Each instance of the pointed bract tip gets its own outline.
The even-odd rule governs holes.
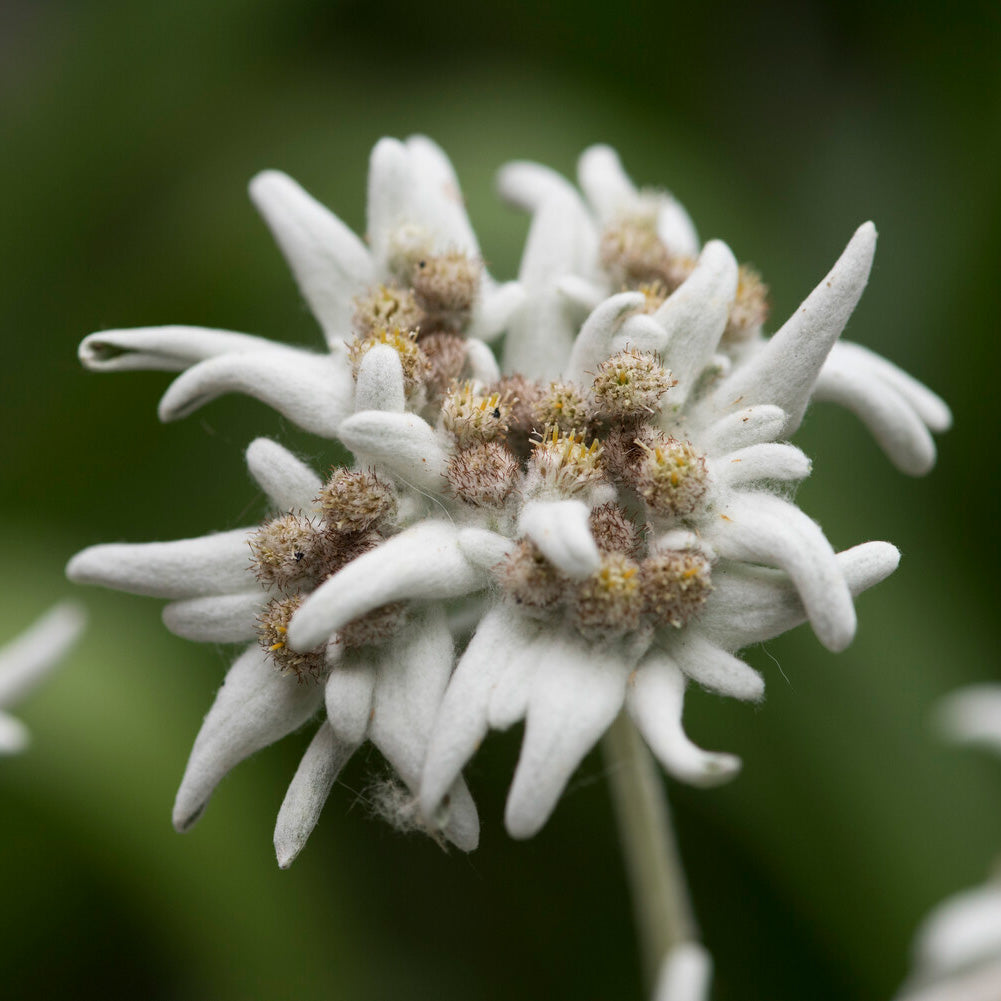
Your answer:
[[[204,811],[207,802],[203,802],[193,809],[188,803],[177,802],[174,807],[172,818],[172,824],[177,833],[185,833],[191,829],[200,818]]]

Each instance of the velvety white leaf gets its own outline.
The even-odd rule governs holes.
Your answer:
[[[191,539],[139,544],[115,543],[92,546],[75,555],[66,566],[67,577],[74,582],[96,584],[136,594],[168,598],[183,598],[244,592],[252,581],[248,541],[255,529],[242,528]]]
[[[256,643],[244,652],[231,667],[197,736],[174,804],[173,821],[176,830],[185,831],[198,819],[217,784],[236,764],[300,727],[317,711],[322,699],[323,687],[314,683],[299,683],[294,676],[281,674]]]

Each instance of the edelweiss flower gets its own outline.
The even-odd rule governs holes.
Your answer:
[[[913,950],[914,968],[897,1001],[994,1001],[1001,996],[1001,885],[995,876],[988,884],[955,895],[938,906],[926,917],[918,931]],[[940,706],[939,721],[944,732],[951,740],[985,747],[997,753],[1001,751],[1001,684],[983,684],[962,689],[947,697]]]
[[[24,725],[5,711],[35,688],[52,669],[57,666],[83,630],[85,619],[82,610],[76,605],[68,602],[56,606],[39,619],[26,631],[0,649],[0,754],[14,753],[23,750],[31,738]]]
[[[160,416],[171,417],[228,388],[247,389],[305,427],[338,437],[357,457],[353,471],[334,471],[326,484],[275,442],[256,441],[248,451],[248,467],[281,514],[259,527],[179,543],[93,547],[70,562],[71,577],[182,600],[164,613],[168,625],[183,635],[216,641],[258,639],[234,667],[196,743],[174,815],[182,828],[196,817],[215,784],[236,761],[305,722],[325,696],[327,717],[290,788],[275,835],[281,862],[287,864],[305,841],[340,765],[366,735],[377,744],[413,793],[423,763],[423,820],[466,848],[476,843],[475,815],[459,773],[488,730],[526,719],[525,741],[507,808],[508,831],[523,838],[539,830],[583,755],[625,705],[665,768],[686,780],[707,785],[735,773],[736,758],[701,751],[688,741],[679,723],[686,679],[739,698],[760,698],[764,683],[733,651],[809,620],[824,645],[840,650],[855,632],[852,595],[891,573],[899,556],[887,543],[869,543],[836,556],[816,525],[781,494],[810,471],[807,458],[782,440],[796,430],[826,359],[865,285],[876,237],[871,223],[861,227],[830,274],[778,334],[754,344],[725,340],[737,311],[739,268],[724,243],[710,242],[673,290],[643,286],[600,299],[580,323],[569,318],[585,297],[559,291],[582,281],[577,265],[594,225],[582,210],[566,224],[566,182],[545,183],[520,272],[526,296],[510,325],[503,378],[487,348],[468,334],[498,329],[478,317],[508,315],[519,293],[481,277],[471,237],[458,239],[453,200],[416,196],[407,212],[374,212],[386,184],[371,184],[370,229],[380,272],[349,283],[354,248],[321,212],[275,201],[268,217],[311,304],[322,304],[332,352],[328,369],[310,369],[301,400],[295,387],[306,356],[271,366],[280,348],[253,348],[255,379],[217,374],[249,371],[238,351],[196,364],[168,389]],[[176,368],[195,360],[192,350],[168,352],[160,329],[91,337],[82,350],[88,364],[129,367],[166,359]],[[373,177],[393,177],[380,150],[423,150],[435,184],[451,174],[441,154],[425,140],[382,141],[373,155]],[[455,634],[473,633],[443,696],[453,654],[445,613]],[[403,219],[420,219],[419,233],[447,232],[448,245],[418,240]],[[436,211],[454,221],[439,231]]]

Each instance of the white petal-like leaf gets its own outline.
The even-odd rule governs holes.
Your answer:
[[[220,355],[266,351],[286,347],[264,338],[235,332],[180,325],[101,331],[90,335],[81,342],[78,352],[81,363],[91,371],[112,372],[146,370],[181,371],[198,362]]]
[[[246,453],[246,462],[251,475],[265,493],[276,510],[283,512],[293,510],[309,510],[322,485],[320,478],[313,470],[287,449],[272,440],[263,437],[254,440],[248,447]]]
[[[307,431],[329,438],[334,437],[341,422],[350,411],[353,389],[350,369],[344,359],[329,355],[319,355],[298,349],[287,348],[246,354],[223,355],[199,363],[177,377],[161,399],[158,412],[161,419],[166,422],[184,417],[220,396],[230,392],[244,393],[268,405]]]
[[[278,171],[268,170],[257,175],[250,183],[250,195],[278,243],[311,310],[319,322],[332,350],[341,350],[344,340],[350,333],[355,297],[374,281],[374,272],[371,257],[363,242],[339,219],[288,176]]]
[[[386,541],[352,561],[307,596],[291,620],[288,634],[291,645],[297,650],[309,650],[326,640],[348,622],[382,605],[403,600],[430,600],[457,597],[482,589],[487,581],[485,572],[469,563],[458,544],[458,530],[449,523],[425,520]]]
[[[533,673],[522,750],[505,809],[505,823],[510,836],[521,839],[532,837],[548,819],[567,782],[585,755],[610,725],[623,705],[626,678],[633,663],[625,660],[617,647],[602,649],[586,641],[575,631],[568,630],[558,633],[550,632],[539,640],[547,646],[541,657],[547,669]]]
[[[96,584],[136,594],[168,598],[183,598],[244,592],[252,581],[248,541],[255,529],[243,528],[186,540],[137,544],[115,543],[93,546],[75,555],[66,567],[67,576],[75,582]]]
[[[173,822],[177,831],[187,830],[198,819],[217,784],[236,764],[300,727],[316,712],[322,700],[323,687],[314,683],[299,683],[294,676],[281,674],[265,656],[259,645],[254,644],[232,665],[195,741],[174,805]]]
[[[522,509],[519,519],[519,530],[536,544],[548,560],[574,579],[581,579],[596,571],[600,565],[600,553],[591,533],[589,521],[589,509],[583,502],[576,500],[538,501],[527,502]]]
[[[316,825],[323,807],[335,780],[358,746],[343,742],[334,733],[326,720],[318,730],[303,756],[286,794],[278,814],[274,836],[274,845],[279,868],[288,869],[302,849]]]
[[[682,726],[685,677],[669,656],[659,651],[650,651],[631,678],[626,693],[626,708],[654,755],[668,773],[677,779],[692,785],[707,787],[721,784],[734,777],[741,767],[740,759],[729,754],[704,751],[690,741]]]

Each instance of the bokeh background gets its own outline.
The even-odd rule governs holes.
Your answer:
[[[704,237],[720,236],[766,274],[779,322],[826,272],[859,222],[873,217],[881,233],[875,271],[848,334],[905,366],[950,399],[957,419],[932,476],[915,482],[894,471],[852,416],[818,404],[797,439],[816,462],[799,498],[839,549],[869,538],[892,539],[905,555],[898,574],[859,601],[861,628],[851,649],[833,657],[803,628],[749,655],[768,677],[768,700],[758,709],[692,692],[687,728],[705,746],[740,752],[746,771],[733,785],[707,793],[669,785],[700,924],[717,964],[715,999],[885,1000],[904,976],[912,930],[934,902],[985,877],[1001,844],[1001,763],[938,744],[928,722],[936,698],[964,682],[998,677],[998,274],[1001,267],[1001,19],[990,3],[781,2],[737,6],[562,0],[528,6],[301,0],[134,3],[129,0],[4,0],[0,7],[0,335],[3,344],[0,635],[11,636],[71,588],[61,576],[66,557],[91,542],[182,537],[243,524],[265,507],[242,467],[242,449],[256,434],[272,434],[324,465],[335,455],[248,399],[224,398],[178,425],[159,426],[154,411],[165,375],[89,376],[74,361],[78,340],[95,329],[166,322],[199,323],[319,346],[320,337],[244,188],[259,168],[282,167],[361,231],[368,150],[379,136],[428,132],[452,154],[486,258],[497,276],[513,277],[528,222],[496,200],[493,171],[511,157],[537,158],[571,174],[579,150],[599,139],[616,145],[637,182],[669,186],[688,206]],[[468,773],[485,823],[481,849],[469,858],[393,832],[367,815],[365,788],[381,767],[376,753],[359,755],[335,789],[311,843],[290,872],[277,871],[270,846],[274,817],[308,736],[299,733],[244,764],[223,784],[194,832],[176,836],[168,816],[188,750],[232,652],[172,638],[160,625],[158,601],[82,590],[91,628],[60,674],[22,708],[36,739],[28,754],[0,762],[0,966],[6,998],[282,999],[642,998],[631,916],[599,754],[588,758],[546,829],[530,843],[513,843],[502,830],[503,800],[521,734],[492,737]]]

